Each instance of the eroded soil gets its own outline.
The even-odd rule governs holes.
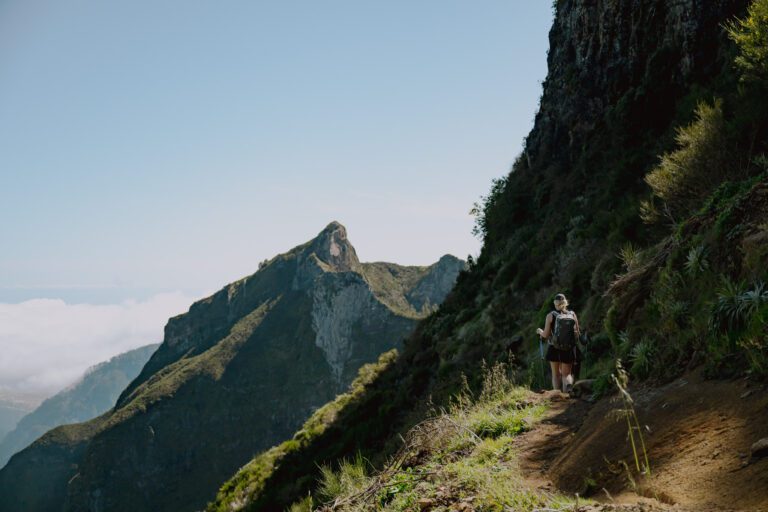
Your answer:
[[[651,468],[651,476],[638,476],[628,439],[626,421],[615,412],[622,406],[618,397],[605,398],[594,404],[550,391],[543,394],[551,403],[550,413],[536,428],[520,437],[517,443],[521,465],[529,485],[542,489],[574,493],[602,502],[599,508],[586,508],[582,510],[636,510],[641,511],[664,510],[768,512],[768,457],[750,458],[750,446],[757,440],[768,436],[768,392],[765,386],[745,380],[705,380],[698,371],[660,387],[631,390],[639,420],[645,431],[644,436]]]

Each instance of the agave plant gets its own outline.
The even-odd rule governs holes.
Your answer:
[[[640,342],[635,345],[630,352],[629,359],[632,364],[631,369],[634,374],[640,376],[647,376],[650,372],[655,349],[652,341],[647,338],[643,338]]]
[[[711,329],[716,332],[739,332],[746,328],[763,306],[768,305],[768,292],[763,282],[756,282],[751,289],[747,289],[743,282],[735,283],[726,278],[718,292],[711,319]]]
[[[706,258],[706,251],[703,245],[698,245],[698,246],[691,248],[688,253],[685,264],[685,269],[689,275],[694,276],[703,272],[709,268],[709,264]]]

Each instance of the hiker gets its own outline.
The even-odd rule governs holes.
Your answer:
[[[570,392],[573,385],[572,367],[575,360],[576,342],[580,336],[580,330],[577,315],[572,311],[568,310],[568,302],[564,294],[557,294],[553,301],[555,309],[547,315],[544,329],[538,328],[537,332],[539,336],[549,341],[545,359],[550,362],[552,373],[552,389],[561,389],[565,392]]]

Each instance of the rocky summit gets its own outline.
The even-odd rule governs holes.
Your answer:
[[[163,342],[134,381],[122,393],[113,409],[89,422],[57,427],[14,456],[0,473],[0,511],[199,510],[215,496],[218,486],[256,453],[290,437],[310,414],[346,388],[362,365],[376,360],[381,353],[399,346],[418,321],[434,311],[449,292],[465,262],[448,255],[429,267],[401,266],[389,263],[360,263],[343,225],[333,221],[316,238],[262,264],[258,271],[193,304],[188,312],[168,320]]]

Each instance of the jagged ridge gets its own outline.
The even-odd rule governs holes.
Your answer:
[[[220,482],[255,453],[290,436],[309,414],[349,384],[360,366],[392,347],[398,347],[424,313],[422,299],[412,302],[405,296],[427,279],[440,285],[428,285],[430,303],[439,304],[464,263],[450,256],[429,267],[403,267],[392,264],[360,264],[343,226],[333,221],[313,240],[273,259],[255,273],[192,305],[188,313],[169,319],[163,343],[138,376],[122,394],[113,410],[89,422],[55,429],[12,458],[0,474],[1,510],[188,510],[200,507],[213,497]],[[447,281],[433,274],[452,273]],[[396,291],[387,288],[397,282]],[[42,494],[40,480],[46,481]]]

